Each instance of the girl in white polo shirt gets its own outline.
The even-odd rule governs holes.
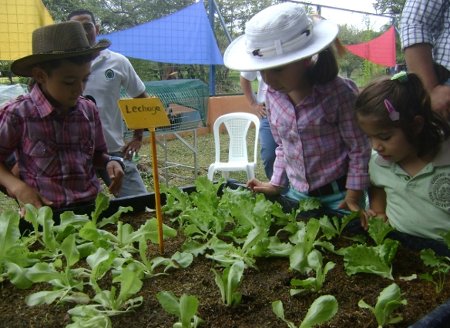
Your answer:
[[[431,110],[430,99],[419,78],[413,73],[400,72],[391,78],[385,77],[371,83],[362,91],[355,104],[357,120],[361,128],[370,138],[374,152],[369,164],[369,172],[371,183],[370,194],[370,207],[362,223],[367,228],[367,217],[373,216],[385,218],[398,232],[413,236],[440,241],[442,241],[442,234],[450,231],[450,127],[444,119]]]

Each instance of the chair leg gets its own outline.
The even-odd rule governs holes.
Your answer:
[[[255,176],[254,167],[252,166],[247,166],[246,171],[248,180],[250,180],[254,178],[255,178]]]
[[[213,164],[208,168],[208,172],[207,176],[210,181],[213,181],[215,170],[215,168]]]

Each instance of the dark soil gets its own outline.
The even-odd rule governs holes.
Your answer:
[[[174,316],[165,313],[155,296],[158,291],[171,291],[179,297],[182,293],[196,296],[200,303],[198,315],[204,320],[202,327],[239,328],[278,327],[287,327],[285,323],[278,319],[272,311],[271,303],[276,300],[282,300],[285,311],[285,317],[299,325],[312,302],[320,295],[316,294],[308,294],[292,298],[289,293],[291,279],[298,276],[290,270],[288,260],[274,258],[257,260],[258,270],[246,269],[240,290],[243,295],[241,304],[232,308],[227,307],[222,303],[219,290],[215,283],[210,260],[199,256],[188,269],[172,271],[169,275],[162,275],[146,280],[140,294],[144,299],[142,306],[135,311],[112,318],[113,327],[171,327],[176,320]],[[364,299],[368,304],[374,305],[381,290],[390,285],[393,281],[370,274],[360,274],[349,276],[344,272],[342,257],[326,254],[324,262],[331,260],[337,264],[328,274],[325,285],[319,294],[333,294],[339,303],[338,313],[330,322],[320,327],[377,327],[374,316],[365,309],[360,309],[357,304],[360,299]],[[449,282],[440,294],[435,293],[434,284],[418,279],[406,281],[399,278],[428,271],[417,254],[400,246],[393,265],[395,280],[408,302],[406,306],[399,307],[399,312],[405,319],[394,327],[407,327],[414,323],[450,297]],[[27,290],[19,290],[9,283],[2,283],[0,287],[0,327],[43,327],[50,328],[63,327],[71,322],[66,311],[71,308],[70,304],[29,307],[25,304],[24,298],[31,293],[48,287],[36,286]],[[184,237],[178,236],[177,238],[166,240],[164,244],[165,252],[164,256],[168,257],[180,248]],[[123,218],[123,220],[138,226],[148,218],[148,214]],[[156,244],[153,248],[153,256],[160,255]]]

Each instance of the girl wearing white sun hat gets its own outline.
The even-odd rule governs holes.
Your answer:
[[[224,63],[228,68],[243,71],[260,71],[264,80],[269,86],[266,96],[270,126],[275,140],[278,144],[271,182],[262,182],[256,179],[250,180],[247,184],[253,191],[272,196],[278,195],[289,184],[289,190],[286,195],[287,199],[295,202],[312,197],[319,198],[324,207],[342,211],[359,210],[364,199],[363,195],[369,184],[368,163],[370,156],[370,146],[367,138],[358,127],[353,112],[353,105],[356,99],[358,90],[353,82],[338,76],[338,66],[333,46],[338,32],[338,26],[330,21],[314,19],[306,14],[302,6],[294,3],[283,3],[266,8],[258,13],[246,23],[245,34],[232,41],[224,53]]]

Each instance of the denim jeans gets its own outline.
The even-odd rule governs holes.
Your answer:
[[[261,147],[260,156],[261,154],[261,159],[263,163],[265,173],[268,179],[270,180],[272,176],[273,171],[273,167],[275,159],[275,150],[277,146],[278,146],[273,137],[267,117],[263,117],[260,121],[259,136],[259,140]]]

